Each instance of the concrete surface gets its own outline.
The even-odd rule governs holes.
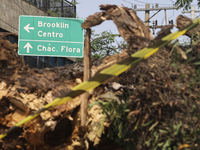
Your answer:
[[[10,32],[14,33],[18,33],[19,15],[26,15],[43,16],[47,16],[47,13],[46,13],[34,6],[22,0],[1,0],[0,8],[1,12],[0,19],[0,28],[1,28]]]

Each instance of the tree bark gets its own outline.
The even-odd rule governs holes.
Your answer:
[[[102,23],[103,21],[108,20],[113,20],[118,29],[119,33],[129,45],[130,46],[129,50],[131,54],[132,53],[140,49],[149,45],[149,41],[153,39],[153,37],[148,27],[145,26],[142,20],[138,17],[134,11],[128,8],[114,5],[100,5],[100,9],[104,11],[103,12],[97,13],[88,17],[82,25],[83,28],[86,29],[90,28],[90,27],[98,25]]]
[[[181,15],[179,15],[176,20],[176,22],[175,26],[179,29],[181,30],[182,28],[191,24],[192,22],[193,21],[189,18],[185,16]],[[200,25],[197,26],[187,32],[186,33],[185,35],[191,38],[192,36],[194,40],[197,40],[200,33]]]
[[[91,71],[91,46],[90,41],[91,29],[87,29],[85,42],[84,55],[84,74],[83,81],[88,81],[91,76],[90,69]],[[87,110],[89,94],[90,93],[86,92],[81,95],[81,126],[86,126],[87,116]]]
[[[82,79],[83,71],[83,65],[75,64],[63,66],[64,67],[46,68],[41,70],[36,68],[35,69],[31,69],[24,65],[21,61],[17,54],[17,44],[12,44],[8,41],[0,38],[0,107],[0,131],[6,131],[7,128],[11,127],[29,115],[32,114],[40,109],[45,105],[51,102],[56,98],[61,96],[64,93],[68,91],[72,88],[78,84],[74,82],[77,77]],[[12,145],[12,142],[5,142],[14,136],[17,141],[13,140],[13,142],[20,143],[17,140],[20,140],[19,136],[26,139],[26,140],[30,145],[34,145],[35,149],[43,149],[44,145],[51,147],[56,146],[64,142],[67,138],[71,136],[73,128],[72,124],[74,116],[78,109],[75,109],[81,104],[80,97],[76,97],[71,101],[67,103],[60,105],[50,109],[43,112],[37,117],[29,122],[19,127],[19,131],[15,131],[7,136],[4,140],[3,146]],[[14,144],[12,149],[16,149]],[[2,145],[1,140],[0,145]],[[57,136],[55,139],[55,135]]]

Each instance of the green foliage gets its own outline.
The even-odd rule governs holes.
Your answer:
[[[170,53],[172,58],[171,59],[171,66],[173,66],[179,68],[180,64],[181,65],[191,66],[193,68],[193,72],[192,70],[188,70],[188,73],[190,72],[190,74],[185,73],[185,74],[182,75],[182,79],[184,83],[185,82],[184,80],[185,76],[188,76],[186,80],[188,81],[187,84],[187,89],[185,92],[189,94],[195,93],[193,92],[200,87],[200,71],[199,67],[200,63],[200,53],[198,52],[199,46],[199,40],[194,40],[194,36],[192,36],[191,39],[191,41],[185,44],[181,44],[177,41],[173,43],[174,45],[172,48],[171,53]],[[187,60],[183,60],[180,54],[179,52],[178,54],[176,47],[177,45],[181,48],[187,57]],[[200,91],[197,95],[197,98],[200,98]]]
[[[106,117],[107,120],[111,123],[107,133],[107,137],[115,141],[115,143],[127,150],[130,149],[130,150],[133,149],[133,140],[134,134],[133,136],[133,131],[129,129],[128,124],[128,115],[130,111],[129,107],[128,109],[128,105],[124,100],[120,100],[120,103],[114,100],[108,99],[110,100],[106,101],[99,100],[94,103],[89,105],[89,109],[93,106],[97,104],[100,105],[103,111],[103,113]],[[103,124],[105,120],[103,120],[102,124]]]
[[[75,18],[76,17],[76,13],[74,13],[72,9],[70,8],[72,7],[64,7],[63,12],[62,14],[59,14],[59,11],[57,7],[56,8],[56,3],[60,3],[63,1],[61,0],[53,0],[55,1],[51,1],[51,8],[47,10],[47,13],[51,16],[56,17],[60,17],[58,16],[62,17],[60,16],[69,17]],[[79,3],[75,2],[71,1],[73,2],[70,2],[72,6],[74,6]]]
[[[50,16],[54,17],[58,17],[59,15],[57,11],[53,9],[51,10],[52,9],[48,9],[47,12]]]
[[[189,9],[193,0],[178,0],[174,3],[179,7],[177,8],[185,8],[187,11]]]
[[[76,58],[76,62],[81,63],[83,63],[83,58]]]
[[[177,66],[176,63],[181,61],[182,58],[180,54],[178,53],[176,45],[177,47],[179,45],[179,41],[178,40],[176,41],[171,45],[173,45],[171,50],[170,55],[172,56],[171,61],[171,65],[173,66]]]
[[[125,42],[126,41],[120,41],[120,46],[117,47],[115,43],[115,38],[119,35],[117,34],[111,34],[111,33],[107,31],[103,31],[103,32],[99,34],[95,34],[93,30],[91,36],[91,49],[92,57],[95,58],[99,59],[100,58],[104,58],[104,57],[116,54],[122,51],[124,47],[126,47],[127,46]]]
[[[171,66],[178,68],[183,65],[187,68],[191,68],[186,70],[182,70],[184,74],[180,74],[181,77],[177,83],[181,83],[185,84],[185,88],[182,88],[180,85],[175,88],[179,89],[182,95],[188,95],[193,96],[192,100],[188,98],[185,99],[185,107],[179,106],[182,110],[180,114],[185,116],[179,118],[179,119],[175,118],[175,120],[171,120],[166,124],[163,122],[160,123],[157,129],[153,130],[152,131],[151,135],[156,135],[159,136],[157,143],[153,144],[155,141],[156,137],[153,138],[150,136],[148,140],[145,142],[147,147],[151,147],[155,144],[155,150],[172,149],[178,149],[178,147],[184,144],[190,145],[188,148],[184,148],[185,150],[194,149],[199,149],[200,138],[199,134],[200,130],[199,122],[200,111],[198,107],[196,107],[196,103],[199,103],[200,95],[199,89],[200,85],[200,71],[199,67],[200,63],[200,55],[198,51],[199,40],[199,35],[196,35],[197,32],[195,30],[195,35],[193,34],[190,41],[186,43],[180,43],[177,41],[172,44],[174,44],[170,53],[172,57]],[[179,46],[188,58],[187,60],[182,60],[180,53],[177,52],[176,46]],[[176,82],[175,85],[176,87]]]
[[[194,65],[194,63],[198,64],[197,57],[199,57],[198,55],[194,55],[194,49],[187,45],[184,51],[188,58],[192,58],[192,61],[187,63],[184,62],[188,60],[182,60],[177,52],[176,46],[182,46],[176,41],[172,49],[171,54],[173,62],[172,65],[174,68],[178,68],[178,72],[180,73],[180,78],[178,83],[186,83],[185,89],[180,85],[176,88],[179,88],[181,94],[184,98],[184,102],[180,103],[175,106],[170,106],[166,105],[161,107],[162,119],[156,120],[155,113],[151,111],[149,119],[145,120],[143,124],[136,122],[140,122],[141,115],[137,115],[130,119],[127,117],[130,110],[126,102],[122,102],[122,100],[120,104],[114,101],[99,101],[95,104],[99,104],[102,108],[104,113],[109,121],[110,119],[111,124],[107,133],[108,137],[115,141],[118,144],[125,149],[134,149],[165,150],[176,150],[183,145],[188,145],[183,149],[188,150],[192,149],[194,150],[199,149],[200,141],[200,110],[196,104],[199,104],[200,94],[199,90],[200,84],[200,69],[186,69],[186,72],[180,65],[187,67],[187,65],[191,65],[190,68]],[[146,112],[145,107],[142,107],[142,112]],[[188,95],[195,96],[191,100]],[[176,85],[175,82],[173,89]],[[179,92],[177,89],[177,93]]]
[[[103,31],[103,32],[99,34],[95,34],[95,33],[94,29],[91,34],[91,56],[93,60],[97,59],[101,59],[107,56],[113,55],[118,53],[122,51],[124,49],[128,47],[128,44],[124,41],[126,40],[122,40],[117,44],[119,44],[118,47],[116,46],[115,39],[118,35],[119,34],[111,34],[111,33],[107,31]],[[78,62],[83,62],[83,59],[81,58],[77,58]]]
[[[170,54],[172,56],[171,63],[176,63],[178,62],[187,64],[198,65],[196,66],[200,65],[200,54],[198,48],[199,50],[199,47],[200,43],[198,39],[200,38],[199,32],[197,32],[197,28],[196,30],[194,30],[192,35],[190,39],[189,39],[183,43],[181,43],[177,40],[173,43],[172,44],[172,48]],[[181,55],[179,51],[178,53],[177,47],[178,46],[182,49],[184,54],[187,55],[188,59],[187,60],[183,60]]]
[[[186,119],[182,120],[178,120],[181,121],[176,124],[173,122],[168,122],[167,124],[163,122],[158,124],[160,125],[150,131],[146,141],[144,142],[143,146],[147,148],[147,149],[160,150],[174,150],[178,149],[178,147],[184,144],[188,144],[189,146],[188,150],[191,149],[195,149],[194,147],[199,144],[199,135],[198,135],[200,130],[199,126],[197,127],[195,127],[195,123],[192,123],[188,122],[184,124],[182,123],[187,121],[186,120]],[[191,118],[193,117],[188,117],[187,119],[192,119],[189,121],[193,122],[195,121]]]
[[[75,5],[79,4],[79,3],[75,1],[71,1],[71,5],[75,6]]]
[[[177,8],[183,8],[187,10],[191,7],[191,2],[192,4],[193,0],[176,0],[175,4],[179,7]],[[200,0],[197,0],[198,4],[199,7],[200,5]]]

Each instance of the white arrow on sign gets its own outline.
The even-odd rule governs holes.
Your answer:
[[[23,47],[26,48],[27,48],[27,53],[29,53],[29,49],[31,48],[32,50],[33,48],[29,42]]]
[[[28,24],[23,28],[29,33],[31,32],[28,30],[34,30],[34,27],[29,27],[30,25],[30,23]]]

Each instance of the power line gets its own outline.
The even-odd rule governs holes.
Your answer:
[[[133,3],[129,2],[130,1],[123,0],[123,1],[131,4],[133,8]]]
[[[169,17],[168,20],[174,16],[174,10],[173,8],[173,12],[172,16]],[[170,0],[171,1],[173,5],[175,5],[174,1]]]
[[[133,3],[130,2],[126,0],[123,0],[123,1],[131,4],[133,8]],[[144,6],[145,5],[135,4],[136,5],[140,6]]]
[[[138,0],[133,0],[140,3],[146,4],[147,2],[140,1]],[[148,4],[152,4],[154,3],[150,3]]]
[[[157,3],[153,3],[145,2],[138,0],[133,0],[140,3],[147,4],[147,3],[150,4],[155,5],[153,4],[166,5],[172,5],[170,4]]]
[[[147,4],[147,3],[150,4],[154,5],[155,4],[154,3],[152,3],[146,2],[139,0],[133,0],[140,3]],[[159,3],[155,3],[160,5],[170,5],[172,4]],[[173,5],[174,3],[174,1],[170,0],[172,3]],[[130,1],[129,3],[131,3]],[[123,1],[124,1],[125,0],[123,0]],[[127,2],[128,2],[128,1],[127,0]]]
[[[25,12],[24,9],[19,6],[15,1],[16,0],[13,0],[16,5],[27,15],[29,14]]]
[[[158,3],[158,5],[170,6],[174,6],[171,4],[162,4]]]
[[[144,22],[149,22],[149,20],[155,16],[155,15],[161,11],[161,9],[159,10],[154,14],[147,20]]]
[[[160,5],[171,6],[171,4],[159,3],[150,3],[139,0],[133,0],[140,3],[147,4],[147,3],[152,5],[152,7],[155,7],[153,6],[157,4]],[[137,5],[139,6],[143,6],[145,5],[135,4],[132,3],[132,2],[125,0],[123,0],[123,1],[131,4],[133,8],[133,4],[135,6]],[[173,5],[172,8],[174,6],[174,2],[171,0],[169,1],[171,1]]]
[[[165,18],[166,17],[163,17],[161,24],[162,26]]]
[[[160,5],[171,5],[175,3],[169,4],[157,3]]]
[[[174,10],[173,8],[173,13],[168,19],[168,20],[174,16]]]

